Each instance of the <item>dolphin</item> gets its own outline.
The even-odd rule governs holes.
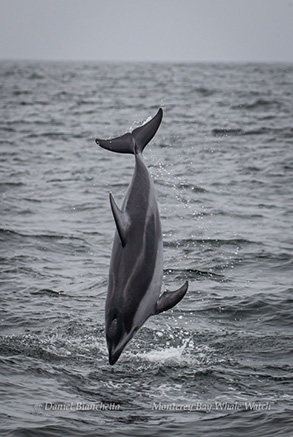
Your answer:
[[[156,315],[173,307],[183,298],[188,288],[188,281],[177,290],[172,292],[165,291],[160,297],[163,273],[163,246],[160,220],[154,185],[143,159],[143,150],[155,134],[161,122],[163,113],[161,107],[155,116],[148,122],[128,133],[116,138],[106,140],[96,139],[96,143],[103,148],[115,152],[133,154],[135,159],[135,167],[133,176],[121,208],[118,207],[110,192],[110,203],[116,226],[110,265],[108,287],[105,309],[105,321],[106,339],[109,356],[109,363],[114,366],[126,345],[132,338],[136,332],[151,315]]]

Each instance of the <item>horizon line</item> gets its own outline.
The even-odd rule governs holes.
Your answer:
[[[234,64],[288,64],[293,64],[293,60],[278,60],[274,59],[268,60],[247,60],[249,59],[241,60],[217,59],[211,60],[213,59],[181,60],[158,60],[148,59],[144,60],[140,59],[99,59],[65,58],[64,59],[58,58],[26,58],[0,57],[0,62],[49,62],[47,63],[54,62],[59,63],[66,62],[77,62],[100,63],[118,64],[125,63],[131,63],[144,64],[148,63],[157,64],[195,64],[199,63],[206,64],[220,63],[227,64],[227,63]]]

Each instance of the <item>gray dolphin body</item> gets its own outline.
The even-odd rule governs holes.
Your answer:
[[[106,340],[109,353],[109,361],[111,365],[115,364],[126,345],[137,331],[149,317],[171,308],[177,304],[184,296],[188,287],[187,281],[182,287],[176,291],[163,293],[160,297],[163,272],[163,246],[160,220],[153,182],[143,160],[142,152],[147,143],[153,138],[161,122],[163,113],[161,108],[158,113],[147,123],[132,132],[110,140],[96,140],[97,144],[106,149],[116,152],[135,154],[135,170],[120,211],[110,193],[110,202],[117,229],[115,234],[110,265],[109,280],[105,311]]]

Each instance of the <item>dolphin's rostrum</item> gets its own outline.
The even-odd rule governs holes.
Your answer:
[[[109,280],[105,311],[106,336],[110,365],[115,364],[126,345],[136,332],[150,316],[172,308],[184,297],[188,287],[187,282],[176,291],[163,293],[160,297],[163,272],[163,246],[160,220],[153,182],[143,160],[143,149],[155,134],[162,120],[163,112],[161,108],[150,121],[128,133],[114,139],[104,140],[97,139],[96,143],[106,149],[116,152],[134,154],[135,160],[135,170],[121,209],[117,205],[110,193],[110,202],[117,229],[114,240],[110,265]]]

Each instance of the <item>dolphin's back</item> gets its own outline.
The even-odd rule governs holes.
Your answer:
[[[114,305],[118,309],[122,307],[127,308],[125,312],[125,323],[130,327],[132,323],[132,319],[131,315],[135,314],[135,310],[149,289],[154,278],[155,271],[158,277],[154,279],[161,283],[163,271],[162,253],[162,237],[160,220],[153,183],[150,177],[147,169],[140,154],[136,154],[136,165],[134,175],[123,204],[122,211],[128,216],[129,222],[125,247],[122,244],[117,230],[114,240],[110,269],[108,295],[106,306],[106,312]],[[161,287],[159,287],[153,297],[153,306],[155,304],[160,292]],[[160,272],[157,266],[158,262],[160,266]],[[127,301],[128,305],[124,305]]]

